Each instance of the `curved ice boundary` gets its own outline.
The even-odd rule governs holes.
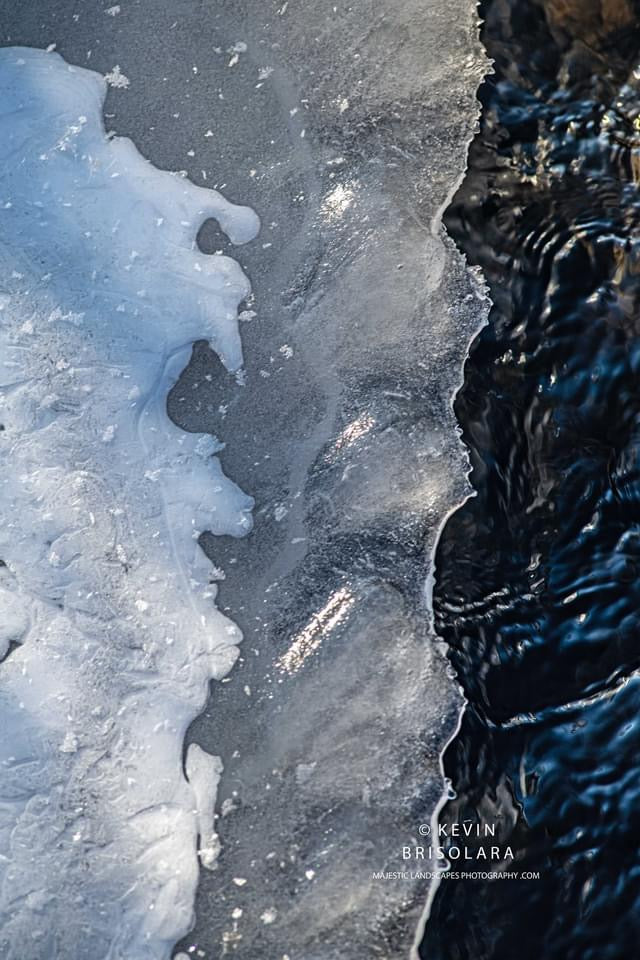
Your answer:
[[[169,957],[173,943],[190,928],[198,873],[197,842],[204,863],[217,854],[212,813],[220,762],[194,746],[182,764],[185,728],[205,703],[209,679],[224,677],[236,660],[239,629],[215,609],[209,562],[197,544],[200,531],[241,536],[249,530],[252,500],[222,473],[213,438],[183,433],[166,417],[166,393],[188,360],[193,340],[207,337],[230,372],[243,364],[236,311],[250,284],[233,258],[201,255],[194,241],[202,220],[214,216],[233,242],[248,242],[258,231],[257,215],[175,175],[155,170],[126,139],[108,138],[101,123],[106,81],[95,73],[69,66],[56,54],[16,48],[0,50],[0,458],[0,655],[6,656],[0,668],[0,952],[6,960],[143,960]]]

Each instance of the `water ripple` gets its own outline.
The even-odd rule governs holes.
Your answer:
[[[455,407],[471,457],[475,496],[450,518],[438,549],[434,602],[436,622],[469,701],[460,729],[444,760],[455,793],[439,815],[444,826],[468,819],[499,826],[500,839],[516,852],[511,871],[539,871],[541,880],[446,880],[436,891],[420,952],[431,960],[613,960],[636,955],[640,922],[640,861],[635,840],[640,829],[640,676],[640,194],[640,9],[628,0],[574,4],[552,0],[486,0],[483,39],[496,71],[481,87],[482,123],[470,153],[469,171],[445,218],[449,230],[472,264],[482,267],[494,305],[489,322],[472,347]]]

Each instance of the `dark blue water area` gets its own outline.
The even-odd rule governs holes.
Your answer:
[[[617,960],[640,957],[640,184],[640,4],[628,0],[489,0],[481,5],[483,43],[496,66],[481,88],[482,120],[470,152],[468,173],[445,217],[447,229],[472,264],[481,266],[495,307],[472,347],[455,408],[471,458],[474,496],[448,520],[437,552],[434,603],[437,627],[468,700],[461,727],[443,759],[453,794],[439,816],[446,834],[463,821],[496,830],[497,840],[475,839],[471,851],[499,842],[502,854],[508,844],[514,859],[479,866],[503,874],[499,879],[449,879],[440,881],[419,952],[427,960]],[[539,873],[539,879],[522,879],[525,872]]]

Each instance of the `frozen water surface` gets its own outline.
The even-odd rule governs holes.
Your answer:
[[[184,893],[194,891],[196,831],[201,831],[201,859],[217,866],[201,872],[195,904],[196,926],[175,948],[181,954],[214,960],[225,954],[248,960],[388,960],[409,955],[429,885],[425,879],[375,881],[373,872],[406,869],[400,853],[430,818],[443,790],[438,756],[455,723],[460,702],[430,628],[427,588],[432,551],[445,515],[468,493],[465,458],[450,405],[469,340],[486,314],[486,302],[440,225],[440,215],[461,175],[477,112],[475,92],[486,65],[478,44],[475,4],[469,0],[355,0],[351,3],[254,0],[122,0],[117,16],[105,5],[44,0],[18,5],[0,0],[5,42],[43,48],[55,43],[68,62],[87,65],[110,79],[105,114],[107,128],[129,136],[157,168],[187,170],[190,178],[258,211],[263,224],[259,239],[236,251],[209,218],[198,233],[201,250],[230,254],[250,277],[255,297],[243,305],[244,386],[228,373],[239,361],[233,314],[246,284],[232,263],[190,249],[203,216],[225,217],[185,183],[141,167],[158,183],[136,207],[128,203],[115,241],[101,228],[119,205],[94,218],[88,198],[70,209],[56,250],[36,218],[54,216],[46,196],[21,239],[5,230],[7,292],[13,295],[10,315],[19,327],[36,313],[47,333],[27,337],[29,389],[59,395],[71,408],[37,407],[60,428],[33,468],[43,473],[49,461],[67,476],[85,468],[86,449],[98,459],[96,529],[88,525],[81,557],[70,537],[73,481],[45,483],[56,495],[49,531],[37,526],[42,561],[28,563],[33,578],[71,576],[75,564],[95,564],[155,507],[154,457],[160,457],[180,493],[190,499],[207,482],[194,527],[223,535],[204,539],[211,567],[165,495],[165,516],[176,550],[151,547],[142,572],[116,555],[108,575],[127,579],[126,597],[153,601],[152,575],[163,603],[180,605],[183,646],[170,650],[200,677],[176,693],[180,670],[161,682],[142,643],[164,646],[164,626],[146,610],[93,614],[89,604],[121,592],[107,579],[90,599],[74,597],[75,585],[41,615],[45,630],[72,611],[84,639],[88,622],[112,625],[68,681],[83,687],[78,709],[104,706],[103,723],[123,730],[140,706],[120,710],[117,662],[128,657],[138,666],[125,706],[149,695],[165,717],[193,718],[204,694],[203,632],[187,616],[189,564],[196,564],[195,579],[218,581],[217,603],[243,630],[240,658],[187,732],[186,781],[180,779],[182,729],[140,737],[145,769],[165,772],[140,779],[178,791],[184,834],[171,827],[169,868],[185,865]],[[117,765],[104,751],[111,727],[73,725],[64,703],[51,745],[51,771],[74,770],[68,805],[86,806],[81,829],[94,831],[94,853],[85,860],[87,882],[68,888],[87,905],[71,914],[98,934],[110,931],[134,960],[135,934],[111,914],[113,890],[124,879],[128,918],[142,907],[158,923],[157,956],[189,925],[192,903],[175,895],[169,910],[154,896],[153,881],[163,854],[147,823],[111,818],[89,760]],[[120,303],[141,309],[137,290],[146,289],[162,318],[150,340],[138,318],[117,356],[134,380],[151,367],[138,422],[156,425],[124,460],[129,382],[112,375],[104,327],[93,323],[88,307],[109,301],[82,235],[99,230],[102,246],[96,269],[109,270],[116,252],[122,267],[108,318],[123,330]],[[168,424],[164,397],[196,338],[209,338],[216,353],[200,342],[169,396],[170,417],[184,429],[220,437],[223,471],[256,499],[251,536],[237,539],[248,504],[211,461],[193,456],[199,440]],[[46,870],[19,903],[31,927],[10,932],[19,960],[52,960],[46,951],[23,952],[35,929],[53,930],[55,911],[43,902]],[[169,237],[188,219],[169,271],[156,216],[143,213],[180,188],[197,200],[190,213],[171,221]],[[229,270],[228,331],[194,308],[194,283],[206,284],[205,303],[222,277],[215,265]],[[61,429],[79,414],[75,394],[40,381],[46,376],[72,377],[94,388],[82,430]],[[110,828],[138,853],[100,874]],[[34,531],[35,492],[21,488],[10,520]],[[49,796],[24,766],[13,774],[20,803]],[[60,863],[43,828],[64,820],[29,816],[46,864]],[[96,960],[100,955],[75,927],[74,960]],[[44,540],[57,538],[66,567],[49,569]],[[54,271],[37,257],[61,262],[52,297],[39,278]],[[13,153],[28,156],[34,190],[42,185],[36,149]],[[84,315],[83,326],[47,320],[55,310]],[[34,605],[30,598],[9,620],[16,633]],[[108,513],[115,500],[132,504],[126,523]],[[78,752],[58,754],[68,732],[78,739]],[[11,495],[26,469],[7,468]],[[91,82],[82,72],[71,81],[74,97]],[[82,169],[72,152],[62,150],[57,162]],[[14,600],[30,586],[0,583]],[[107,156],[132,152],[124,145],[102,144]],[[60,350],[71,368],[53,374]],[[82,439],[93,415],[97,420],[91,443]],[[228,224],[254,224],[232,213]],[[147,276],[126,284],[136,267]],[[36,435],[22,424],[24,445]],[[106,490],[115,472],[122,486]],[[25,643],[0,668],[7,671]],[[126,196],[139,196],[129,178]],[[10,176],[23,177],[13,159]]]
[[[230,371],[239,370],[242,360],[236,313],[250,286],[238,263],[227,257],[207,257],[195,248],[196,231],[212,215],[236,243],[252,239],[259,226],[254,212],[152,167],[127,139],[107,139],[102,125],[103,77],[68,66],[58,55],[11,47],[0,52],[2,280],[0,412],[2,423],[0,514],[2,647],[13,650],[1,667],[0,938],[6,958],[162,958],[191,924],[197,872],[196,840],[199,833],[203,861],[211,866],[217,846],[211,818],[221,763],[193,744],[181,769],[186,726],[204,705],[209,679],[224,677],[236,659],[240,630],[215,609],[209,562],[197,542],[203,529],[239,537],[249,530],[252,501],[221,472],[214,439],[180,431],[166,416],[166,394],[188,360],[193,339],[206,336]]]

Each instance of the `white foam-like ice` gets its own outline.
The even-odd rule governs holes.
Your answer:
[[[106,80],[92,72],[68,66],[57,54],[16,48],[0,50],[0,559],[0,655],[9,653],[0,667],[0,954],[6,959],[160,960],[190,927],[198,869],[197,842],[209,862],[215,854],[212,807],[220,766],[196,747],[182,764],[185,727],[204,705],[209,679],[225,676],[237,657],[238,628],[216,610],[209,563],[196,541],[202,529],[238,537],[249,531],[252,502],[221,470],[213,438],[181,432],[166,416],[166,394],[188,359],[193,340],[207,338],[231,373],[243,364],[236,309],[249,292],[249,282],[233,258],[200,254],[194,241],[202,221],[214,216],[233,242],[248,242],[259,229],[256,214],[178,176],[154,169],[127,139],[108,138],[101,123]]]

